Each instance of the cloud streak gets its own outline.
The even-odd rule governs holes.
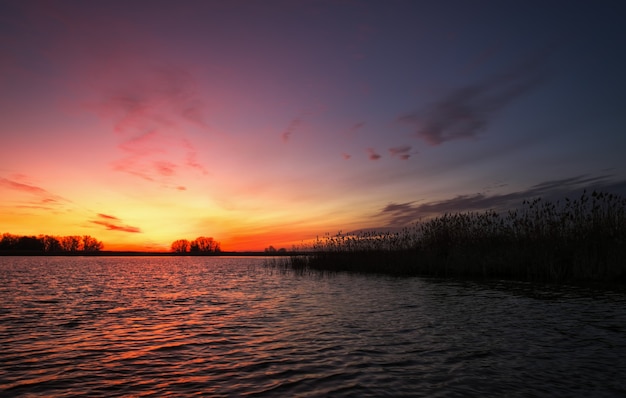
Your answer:
[[[27,206],[32,207],[50,209],[52,205],[56,205],[62,202],[68,202],[70,201],[58,195],[56,195],[38,186],[27,184],[6,178],[0,177],[0,187],[3,187],[12,190],[29,194],[37,198],[37,202],[34,202],[35,206]]]
[[[151,70],[130,83],[122,83],[119,89],[104,94],[104,99],[87,107],[103,118],[112,122],[114,132],[121,140],[118,147],[123,156],[112,163],[113,169],[136,176],[148,181],[161,182],[185,170],[196,170],[204,175],[208,174],[207,169],[198,161],[196,149],[185,137],[185,129],[192,127],[204,130],[208,129],[204,109],[204,105],[195,89],[196,85],[191,75],[184,70],[177,68],[163,68]]]
[[[208,175],[209,173],[207,169],[197,160],[197,152],[192,144],[188,140],[184,139],[182,142],[184,147],[186,150],[186,165],[201,172],[204,175]]]
[[[394,147],[388,149],[390,153],[393,157],[397,157],[403,160],[406,160],[410,158],[410,154],[411,146],[406,145],[404,146]]]
[[[53,196],[49,192],[44,189],[40,187],[35,186],[21,183],[11,180],[4,178],[0,178],[0,185],[11,189],[25,192],[30,193],[37,196],[48,197]]]
[[[140,228],[127,225],[123,224],[121,220],[117,217],[105,214],[100,213],[96,215],[98,218],[94,220],[90,220],[91,223],[99,225],[104,227],[108,230],[118,231],[132,233],[140,233],[142,232]]]
[[[368,158],[373,161],[379,160],[382,156],[376,152],[373,148],[368,148],[367,150],[368,154]]]
[[[349,128],[347,132],[348,136],[352,137],[353,136],[360,130],[365,126],[365,122],[357,122]]]
[[[497,210],[503,210],[519,206],[523,200],[537,197],[541,197],[548,200],[554,200],[566,197],[577,197],[583,189],[605,191],[620,194],[626,194],[626,180],[613,181],[609,175],[597,176],[590,176],[582,175],[564,179],[548,181],[532,186],[525,190],[503,194],[488,195],[484,193],[480,193],[468,195],[459,195],[447,200],[428,202],[417,204],[417,202],[390,203],[383,208],[378,215],[386,218],[390,226],[400,226],[407,225],[420,219],[441,215],[445,213],[452,213],[472,211],[481,211],[490,209]]]
[[[190,74],[179,68],[163,68],[153,70],[133,83],[127,84],[121,89],[107,95],[102,102],[91,106],[95,110],[101,115],[114,121],[114,132],[123,135],[136,135],[158,129],[174,128],[184,122],[203,128],[207,127],[203,103],[199,98],[194,88],[195,82]]]
[[[176,172],[177,165],[171,162],[165,161],[157,161],[155,162],[154,163],[154,167],[158,173],[159,174],[166,177],[173,176]]]
[[[281,135],[283,142],[287,143],[291,137],[291,136],[303,123],[303,121],[301,117],[295,117],[289,124],[285,130]]]
[[[449,141],[475,138],[487,129],[491,120],[500,112],[520,97],[541,85],[546,79],[546,75],[537,57],[505,73],[487,78],[480,82],[456,89],[448,93],[437,101],[422,109],[401,116],[396,120],[411,125],[415,130],[415,135],[431,146],[437,146]]]

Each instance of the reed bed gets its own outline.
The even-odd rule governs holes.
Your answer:
[[[538,199],[523,202],[521,208],[503,213],[492,211],[448,214],[415,224],[397,233],[328,234],[311,245],[301,248],[299,255],[290,256],[289,265],[292,269],[368,272],[402,275],[423,275],[443,277],[501,278],[547,282],[597,282],[626,283],[626,199],[613,194],[593,192],[589,194],[585,191],[579,199],[551,202]]]

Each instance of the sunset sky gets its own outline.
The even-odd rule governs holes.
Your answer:
[[[173,1],[0,1],[0,231],[22,235],[91,235],[104,242],[105,250],[168,250],[173,240],[209,235],[222,243],[222,250],[261,250],[267,246],[287,247],[329,232],[399,227],[443,212],[507,208],[533,196],[553,197],[577,193],[585,185],[626,194],[626,26],[620,1]]]

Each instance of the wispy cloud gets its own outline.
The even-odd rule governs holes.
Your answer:
[[[176,127],[182,122],[187,122],[202,128],[207,126],[203,103],[194,89],[195,83],[190,73],[180,68],[160,68],[148,72],[139,80],[132,84],[128,84],[108,94],[100,104],[92,104],[92,108],[102,115],[114,122],[114,130],[118,133],[124,135],[135,135],[139,132],[143,133],[157,129]]]
[[[35,201],[28,204],[26,207],[50,209],[51,206],[69,202],[70,201],[45,189],[38,186],[0,177],[0,187],[16,191],[25,193],[35,198]]]
[[[448,141],[474,138],[486,130],[493,117],[523,95],[536,88],[547,79],[539,57],[535,57],[505,73],[490,77],[482,81],[453,90],[437,101],[422,109],[400,116],[397,120],[414,126],[416,136],[434,147]]]
[[[186,150],[186,165],[201,172],[204,175],[208,175],[209,173],[207,169],[197,160],[197,153],[194,147],[188,140],[184,139],[182,142]]]
[[[53,196],[49,192],[42,188],[37,186],[25,184],[4,178],[0,178],[0,185],[4,186],[4,187],[16,190],[30,193],[37,196],[48,197]]]
[[[159,154],[165,154],[165,149],[162,144],[161,137],[157,130],[150,130],[128,139],[117,146],[124,151],[135,156],[139,156]]]
[[[208,174],[206,167],[198,161],[196,152],[189,140],[185,138],[185,129],[191,127],[208,130],[203,103],[195,89],[195,82],[191,75],[181,68],[163,68],[149,71],[136,81],[122,85],[116,89],[106,93],[100,102],[89,104],[88,108],[113,123],[113,130],[121,140],[118,147],[122,154],[121,158],[112,163],[113,169],[137,176],[148,181],[157,181],[162,183],[164,178],[168,178],[186,170],[194,169],[205,175]]]
[[[363,122],[357,122],[349,129],[353,132],[358,130],[364,126],[366,124]]]
[[[368,148],[367,150],[369,159],[374,161],[379,160],[382,156],[375,151],[376,150],[372,148]]]
[[[348,129],[348,135],[351,136],[355,134],[361,129],[365,126],[365,122],[357,122]]]
[[[292,134],[302,125],[303,121],[302,117],[300,116],[295,118],[289,123],[289,124],[285,130],[281,135],[283,142],[288,142],[291,137]]]
[[[177,165],[171,162],[165,161],[158,161],[154,162],[154,167],[158,173],[159,174],[163,176],[170,176],[174,175],[177,167]]]
[[[91,223],[103,226],[108,230],[112,230],[131,233],[140,233],[142,232],[140,228],[127,225],[123,224],[121,220],[117,217],[105,214],[99,213],[96,220],[90,220]]]
[[[479,193],[467,195],[459,195],[446,200],[427,202],[418,204],[416,201],[399,203],[390,203],[383,208],[379,214],[388,220],[389,225],[397,226],[409,224],[420,219],[450,213],[473,211],[480,211],[489,209],[500,210],[520,206],[523,200],[538,197],[553,200],[565,197],[577,197],[583,189],[598,190],[622,194],[626,194],[626,180],[614,181],[610,175],[594,176],[583,175],[564,179],[548,181],[532,186],[525,190],[502,194],[493,194]]]
[[[411,146],[405,145],[406,146],[402,146],[389,148],[389,151],[392,156],[397,157],[403,160],[406,160],[410,158],[410,154]]]

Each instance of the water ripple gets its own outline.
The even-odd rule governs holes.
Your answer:
[[[338,274],[332,275],[283,273],[264,267],[260,258],[21,258],[0,258],[0,396],[114,397],[119,396],[301,396],[308,397],[417,396],[570,396],[574,395],[619,396],[626,394],[626,296],[622,293],[506,282],[476,282]]]

